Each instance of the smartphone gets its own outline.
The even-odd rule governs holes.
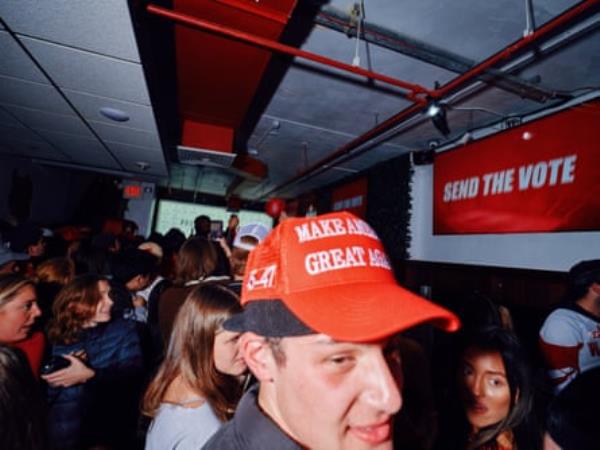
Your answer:
[[[71,363],[69,360],[61,356],[55,355],[46,363],[42,366],[41,370],[41,374],[46,375],[68,367]]]
[[[215,240],[217,240],[223,237],[223,221],[219,220],[214,220],[212,221],[211,222],[210,235],[210,239]]]

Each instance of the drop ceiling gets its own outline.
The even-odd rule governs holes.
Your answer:
[[[45,164],[112,172],[125,177],[154,180],[168,186],[223,196],[233,194],[249,199],[260,199],[268,195],[294,196],[358,173],[392,157],[427,148],[433,139],[441,145],[460,139],[465,132],[499,124],[509,116],[522,116],[598,93],[600,85],[600,17],[598,1],[583,2],[591,6],[585,14],[527,52],[494,67],[495,82],[474,80],[440,100],[447,105],[450,135],[444,138],[424,115],[417,114],[398,124],[383,138],[345,159],[319,165],[329,155],[412,104],[402,89],[298,58],[282,62],[276,71],[274,63],[283,59],[268,52],[270,62],[249,106],[241,108],[227,92],[212,92],[201,110],[207,122],[206,111],[215,110],[215,125],[227,110],[247,111],[235,130],[234,153],[248,155],[267,165],[268,175],[261,179],[244,177],[225,167],[180,164],[175,150],[182,142],[181,92],[177,85],[177,50],[174,29],[168,20],[146,12],[148,2],[119,0],[87,1],[3,0],[0,4],[0,152],[6,157],[27,158]],[[350,65],[356,58],[361,68],[433,89],[522,38],[527,25],[526,2],[513,0],[442,2],[438,0],[366,0],[359,2],[340,0],[313,2],[297,1],[280,40],[306,50]],[[532,3],[534,30],[580,4],[569,0],[537,0]],[[268,13],[276,2],[247,0],[198,0],[204,7]],[[203,64],[200,47],[196,82],[199,92],[205,92],[220,76],[210,64]],[[378,42],[356,41],[356,3],[364,8],[363,32]],[[105,107],[117,109],[129,115],[127,122],[115,122],[99,113]],[[234,67],[225,76],[245,83],[248,72]],[[303,20],[304,35],[290,39],[286,32]],[[210,42],[212,56],[228,38],[212,36]],[[160,0],[155,4],[172,10],[183,2]],[[309,3],[314,15],[305,17],[299,13]],[[219,98],[230,99],[218,105]],[[220,18],[227,25],[227,14]]]

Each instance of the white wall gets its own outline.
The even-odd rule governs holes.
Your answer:
[[[152,220],[155,203],[155,186],[153,183],[141,182],[124,182],[124,185],[129,184],[140,184],[142,191],[142,196],[138,199],[129,199],[126,211],[124,213],[124,218],[134,221],[139,226],[138,234],[148,237],[151,231]]]
[[[414,260],[535,269],[565,271],[580,260],[600,258],[600,232],[578,232],[536,233],[436,236],[432,235],[433,225],[433,165],[415,167],[412,183],[412,214],[410,229],[412,238],[409,250],[410,258]]]

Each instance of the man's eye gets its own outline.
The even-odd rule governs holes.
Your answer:
[[[329,362],[337,366],[342,366],[350,364],[354,361],[354,357],[347,355],[338,355],[329,358]]]

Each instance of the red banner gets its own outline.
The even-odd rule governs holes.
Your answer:
[[[523,125],[460,148],[437,155],[434,164],[434,234],[455,234],[600,230],[600,102],[594,101]]]
[[[332,192],[331,199],[333,211],[345,210],[353,213],[360,217],[364,218],[366,214],[367,186],[368,184],[367,178],[361,178],[336,188]]]

